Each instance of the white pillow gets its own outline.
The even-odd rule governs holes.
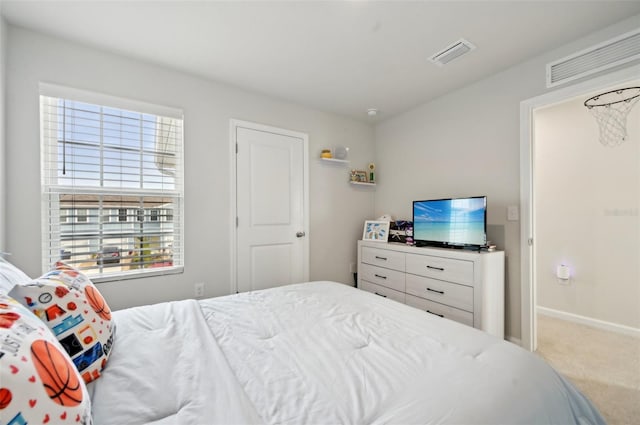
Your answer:
[[[25,273],[10,263],[0,256],[0,294],[7,294],[17,284],[24,283],[32,281]]]

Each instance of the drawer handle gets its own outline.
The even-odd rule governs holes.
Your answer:
[[[430,269],[442,271],[444,271],[444,268],[431,266],[427,265],[426,267]]]
[[[429,291],[437,293],[444,295],[444,291],[434,290],[436,289],[427,288],[427,291]]]
[[[426,310],[426,312],[440,317],[444,318],[444,315],[439,314],[432,312],[428,310]]]
[[[387,277],[386,276],[378,275],[379,274],[375,274],[373,275],[378,278],[385,279],[386,281]]]
[[[379,293],[378,292],[374,292],[374,294],[380,296],[384,298],[387,298],[387,296]]]
[[[376,259],[387,261],[387,258],[385,257],[375,256]]]

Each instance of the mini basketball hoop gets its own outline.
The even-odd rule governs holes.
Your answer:
[[[630,111],[633,107],[640,99],[640,87],[630,87],[628,88],[620,89],[607,92],[591,97],[584,102],[584,105],[595,118],[599,126],[599,140],[605,146],[617,146],[624,142],[627,136],[626,126],[627,116]]]

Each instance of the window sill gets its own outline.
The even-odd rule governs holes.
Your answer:
[[[117,273],[101,276],[88,276],[92,282],[97,284],[102,283],[116,281],[145,278],[150,277],[184,273],[184,266],[174,266],[165,268],[153,270],[145,270],[134,273]]]

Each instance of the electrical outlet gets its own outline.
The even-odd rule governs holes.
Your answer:
[[[202,282],[198,283],[195,283],[194,288],[195,296],[196,298],[200,298],[204,296],[204,283]]]

